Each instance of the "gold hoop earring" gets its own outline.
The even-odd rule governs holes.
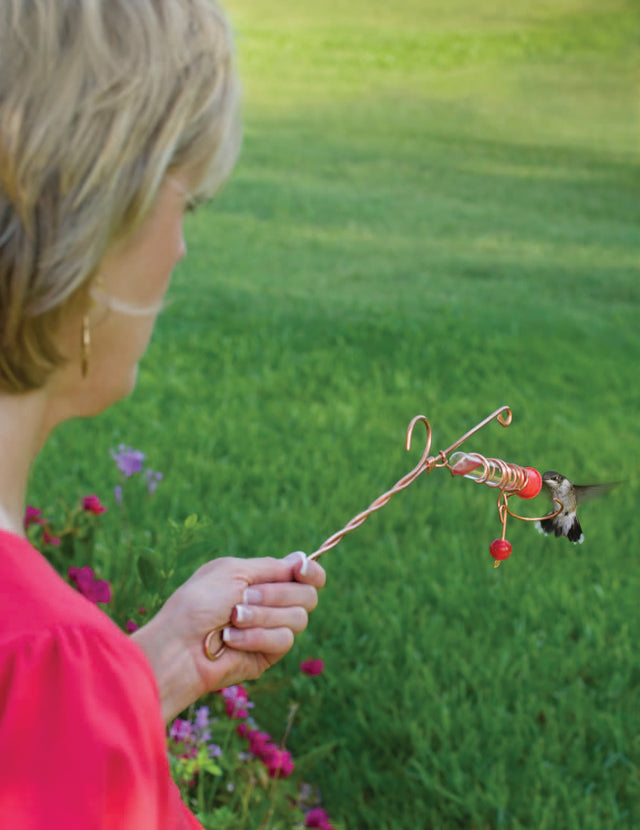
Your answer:
[[[87,377],[89,369],[89,362],[91,342],[89,320],[89,315],[85,314],[82,319],[81,346],[81,373],[83,378]]]

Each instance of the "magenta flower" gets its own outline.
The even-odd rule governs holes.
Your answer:
[[[134,621],[130,619],[125,623],[125,628],[128,633],[132,633],[139,629],[139,625]]]
[[[321,808],[314,808],[309,810],[305,818],[305,828],[319,828],[319,830],[333,830],[333,826],[331,825],[329,817],[325,810]]]
[[[261,759],[267,756],[272,746],[270,735],[267,733],[261,732],[258,730],[249,730],[245,735],[249,741],[250,752]]]
[[[99,497],[96,495],[91,495],[83,497],[82,504],[83,510],[91,513],[97,515],[104,513],[108,509],[100,501]]]
[[[269,777],[274,778],[280,778],[289,777],[294,769],[294,764],[291,755],[287,750],[281,749],[271,744],[262,760],[268,771]]]
[[[143,462],[146,456],[142,452],[123,445],[119,445],[118,452],[111,450],[111,456],[115,461],[119,470],[127,477],[131,476],[143,470]]]
[[[42,534],[42,541],[44,545],[58,546],[60,543],[60,538],[55,536],[51,534],[47,528],[45,527]]]
[[[309,659],[300,663],[300,670],[304,673],[310,676],[317,676],[323,673],[324,669],[324,663],[322,659]]]
[[[60,544],[60,538],[53,535],[50,531],[48,520],[43,517],[41,509],[28,505],[26,508],[23,522],[25,530],[34,525],[38,525],[42,527],[42,543],[46,545],[57,546]]]
[[[225,700],[225,708],[228,716],[234,719],[240,719],[248,717],[249,714],[248,709],[255,705],[248,700],[248,696],[246,690],[241,685],[236,685],[221,690],[221,694]]]
[[[97,579],[91,567],[87,566],[79,568],[73,566],[68,569],[69,577],[76,587],[78,591],[91,601],[95,603],[109,603],[111,598],[111,591],[109,583],[104,580]]]
[[[24,517],[24,525],[25,529],[34,524],[45,525],[47,521],[42,516],[42,510],[34,507],[31,505],[27,505]]]

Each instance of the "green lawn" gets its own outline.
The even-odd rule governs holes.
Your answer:
[[[350,0],[229,1],[245,89],[245,142],[237,171],[217,201],[188,220],[189,256],[176,273],[172,306],[163,314],[133,397],[91,423],[72,423],[59,430],[37,466],[31,496],[40,505],[94,491],[108,499],[115,478],[108,450],[121,442],[140,448],[165,476],[150,509],[153,524],[195,512],[210,517],[210,546],[215,552],[247,556],[313,549],[416,464],[421,449],[403,452],[404,431],[413,414],[430,417],[436,452],[501,404],[513,406],[510,429],[490,425],[469,448],[541,469],[558,469],[581,483],[620,478],[625,484],[583,510],[584,545],[539,537],[530,525],[510,519],[511,559],[495,571],[487,547],[499,531],[493,491],[439,471],[424,477],[323,558],[329,579],[319,607],[295,651],[254,689],[268,728],[278,733],[300,659],[319,655],[327,665],[288,742],[298,757],[322,744],[333,746],[309,773],[340,829],[595,830],[640,827],[639,572],[640,210],[638,89],[639,15],[634,0],[446,0]],[[540,500],[517,508],[538,515],[548,507]]]

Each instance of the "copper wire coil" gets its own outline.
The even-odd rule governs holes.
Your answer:
[[[509,493],[516,493],[524,488],[528,481],[528,473],[526,469],[518,465],[495,458],[487,458],[477,453],[465,453],[467,457],[477,462],[484,469],[480,475],[467,476],[479,483],[483,483]],[[454,476],[463,474],[455,470],[455,465],[446,464]]]

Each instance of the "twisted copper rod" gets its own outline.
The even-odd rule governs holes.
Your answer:
[[[429,456],[431,445],[432,435],[430,423],[424,415],[418,415],[413,418],[408,427],[405,445],[406,449],[410,450],[413,432],[416,424],[420,422],[424,423],[427,431],[427,441],[421,458],[417,465],[391,488],[380,496],[365,510],[354,517],[340,530],[331,536],[315,551],[308,558],[315,559],[338,544],[345,535],[362,525],[371,514],[377,511],[387,504],[395,494],[406,488],[425,472],[430,473],[435,467],[448,467],[447,456],[456,449],[473,434],[496,418],[502,426],[507,426],[511,423],[512,415],[509,406],[503,406],[497,410],[471,429],[444,451],[440,451],[437,456]]]

